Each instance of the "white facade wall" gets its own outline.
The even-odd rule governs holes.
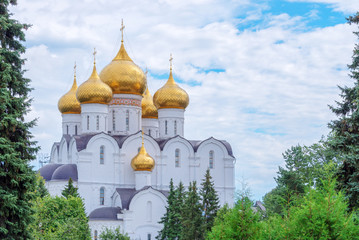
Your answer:
[[[159,137],[162,138],[169,138],[178,135],[183,137],[184,135],[184,114],[185,110],[183,109],[179,109],[167,108],[165,109],[158,109],[159,131]]]
[[[142,118],[142,128],[145,134],[149,135],[154,138],[158,138],[159,136],[159,123],[158,119],[150,118]]]
[[[62,114],[62,131],[63,135],[66,134],[73,136],[74,135],[81,135],[81,114]]]
[[[111,134],[122,135],[127,135],[135,133],[141,130],[141,123],[142,111],[141,104],[142,96],[131,94],[114,94],[111,102],[109,106],[109,117],[108,121],[109,131],[111,131]]]
[[[108,120],[108,105],[104,104],[90,103],[86,104],[81,104],[81,116],[82,122],[81,120],[82,133],[86,134],[95,133],[105,132],[106,133],[108,132],[108,128],[107,124]]]

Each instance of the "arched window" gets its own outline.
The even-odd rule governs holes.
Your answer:
[[[212,169],[214,168],[214,152],[212,149],[209,153],[209,168]]]
[[[104,146],[101,146],[100,149],[100,164],[104,164]]]
[[[167,132],[168,127],[167,129],[168,126],[168,123],[166,119],[165,122],[165,134],[167,135],[168,130]]]
[[[89,116],[87,116],[87,130],[89,130]]]
[[[70,126],[66,125],[66,133],[69,134],[69,127]]]
[[[105,191],[104,187],[101,187],[100,190],[100,205],[104,205],[104,197]]]
[[[78,135],[78,129],[76,124],[75,129],[75,135]]]
[[[126,131],[129,131],[129,110],[126,110]]]
[[[149,134],[151,137],[151,129],[149,129]]]
[[[113,131],[117,130],[116,129],[116,127],[115,120],[116,120],[115,117],[115,110],[113,110],[112,113],[112,119]]]
[[[99,130],[99,117],[97,114],[96,119],[96,130]]]
[[[174,135],[177,135],[177,121],[174,121]]]
[[[175,151],[175,167],[180,167],[180,151],[181,150],[177,149]]]
[[[96,229],[94,232],[94,240],[97,240],[98,238],[98,233]]]
[[[153,202],[149,201],[147,203],[147,209],[146,207],[147,211],[147,221],[150,222],[152,221],[152,203]]]

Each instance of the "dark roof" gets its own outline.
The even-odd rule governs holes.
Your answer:
[[[231,146],[227,141],[223,140],[218,140],[212,137],[202,141],[196,140],[188,140],[178,135],[173,137],[164,139],[165,138],[160,138],[154,139],[157,143],[159,146],[161,151],[163,150],[168,141],[169,141],[177,137],[181,138],[189,142],[195,153],[198,149],[201,144],[206,141],[212,138],[220,142],[224,145],[227,150],[228,154],[234,158]],[[73,137],[75,138],[78,152],[86,148],[89,141],[93,136],[98,135],[96,134],[87,134],[83,135],[79,135]],[[125,140],[130,137],[134,135],[138,134],[138,132],[130,135],[110,135],[106,133],[103,134],[105,134],[112,137],[117,143],[120,149],[122,146]],[[65,139],[68,137],[64,135]]]
[[[59,164],[49,163],[51,164],[47,164],[38,170],[38,171],[43,178],[46,180],[44,181],[50,181],[55,170],[64,164]]]
[[[92,211],[89,215],[89,219],[92,220],[118,220],[117,215],[117,214],[122,213],[121,208],[117,207],[101,207],[103,208],[98,208]]]
[[[72,178],[72,180],[76,181],[78,180],[78,176],[77,165],[75,164],[66,164],[59,167],[53,172],[51,180],[67,180],[70,178]]]
[[[63,138],[64,138],[67,144],[67,147],[69,147],[69,144],[71,139],[71,135],[65,134],[63,134]]]
[[[154,189],[151,186],[146,186],[139,190],[135,190],[134,188],[116,188],[117,193],[120,195],[122,204],[122,209],[126,209],[128,210],[132,199],[136,194],[140,192],[148,189],[150,188]],[[160,192],[167,198],[169,194],[169,191],[159,190],[155,189],[153,190]]]

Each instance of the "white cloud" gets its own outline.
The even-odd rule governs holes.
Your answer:
[[[180,85],[190,94],[190,104],[186,111],[185,134],[188,139],[205,139],[211,136],[230,142],[237,160],[236,171],[238,179],[244,175],[257,199],[272,189],[278,165],[283,165],[282,153],[292,145],[313,143],[328,132],[326,125],[333,116],[326,104],[333,104],[339,93],[336,85],[351,84],[347,74],[346,65],[350,60],[355,39],[352,26],[344,24],[302,32],[306,26],[301,17],[291,17],[287,14],[275,15],[261,13],[267,7],[246,1],[146,1],[46,1],[34,0],[30,2],[18,1],[19,7],[14,9],[16,18],[34,25],[27,33],[28,49],[25,56],[28,60],[26,64],[27,76],[32,79],[34,102],[29,118],[39,117],[38,125],[33,132],[44,152],[50,152],[51,144],[61,138],[61,116],[57,109],[57,101],[72,85],[74,60],[78,63],[78,82],[83,83],[91,73],[92,49],[96,45],[98,54],[98,70],[102,69],[115,55],[120,43],[120,27],[121,17],[125,20],[125,44],[129,54],[139,66],[150,68],[149,84],[152,95],[166,81],[155,76],[169,73],[169,53],[173,52],[175,78],[185,83]],[[254,20],[265,19],[265,24],[257,28],[238,30],[238,25]],[[242,14],[248,9],[247,18],[237,19],[238,13]],[[217,73],[210,69],[224,69]],[[193,81],[199,85],[192,86]]]
[[[359,2],[356,0],[288,0],[286,1],[293,2],[308,2],[321,3],[330,4],[331,6],[334,10],[346,13],[351,14],[356,11],[359,11]]]

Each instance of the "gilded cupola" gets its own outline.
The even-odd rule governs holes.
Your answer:
[[[76,63],[74,68],[75,70],[74,75],[74,79],[73,84],[70,90],[59,99],[58,103],[58,107],[59,111],[63,114],[80,114],[81,112],[81,107],[79,102],[76,97],[77,86],[76,79]]]
[[[122,34],[121,47],[114,59],[101,71],[100,76],[101,80],[109,86],[110,86],[114,94],[128,94],[143,95],[146,88],[146,78],[144,73],[141,68],[136,65],[128,55],[125,49],[123,41],[123,30],[124,28],[123,23],[121,28]]]
[[[80,85],[78,89],[76,94],[78,101],[82,104],[92,103],[107,104],[112,100],[112,91],[110,87],[106,84],[102,82],[96,70],[96,65],[94,60],[94,62],[93,71],[89,79]],[[97,52],[94,52],[94,56],[95,54]]]
[[[158,119],[158,112],[153,102],[153,99],[148,89],[148,87],[145,92],[144,97],[141,104],[142,106],[142,118],[149,118]]]
[[[154,94],[153,101],[157,109],[166,108],[173,108],[184,109],[188,106],[189,102],[189,97],[186,91],[179,87],[175,82],[172,73],[172,57],[171,55],[170,62],[171,62],[170,67],[170,74],[168,79],[165,85],[161,88]]]
[[[139,152],[131,161],[131,167],[136,171],[152,171],[155,166],[155,162],[153,158],[148,154],[144,146],[144,143],[142,138],[142,145]]]

